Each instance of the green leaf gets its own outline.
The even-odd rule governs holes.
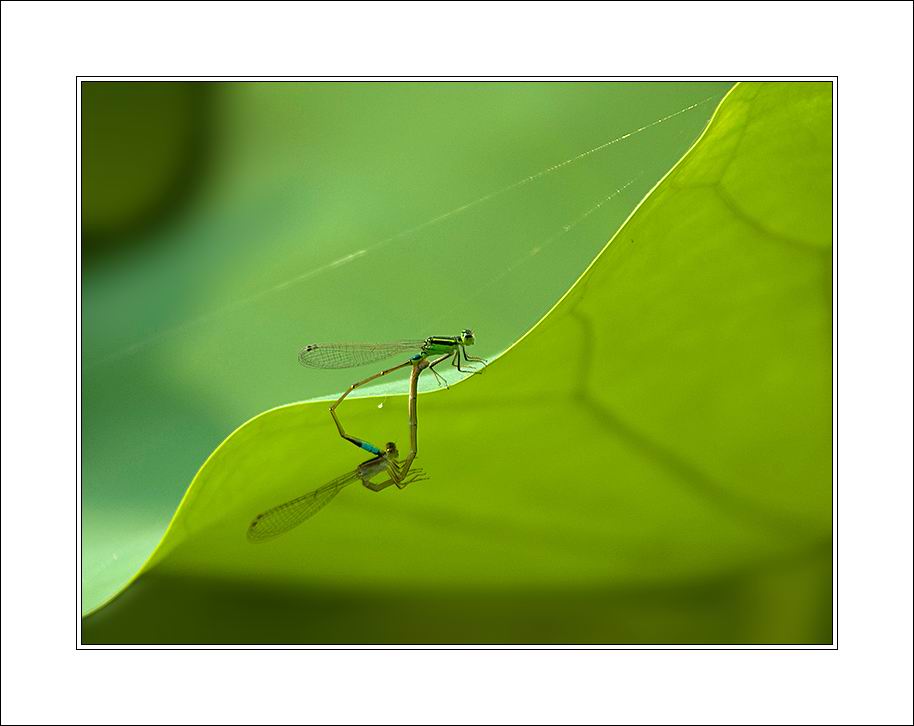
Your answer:
[[[324,402],[287,405],[258,415],[225,440],[196,475],[162,543],[140,576],[119,598],[84,621],[85,642],[510,643],[821,643],[831,638],[831,84],[743,83],[732,90],[697,144],[648,196],[572,288],[532,330],[477,377],[419,397],[419,459],[431,480],[377,494],[353,485],[307,523],[267,544],[251,545],[244,534],[254,515],[355,467],[360,454],[337,437]],[[408,440],[405,397],[348,399],[338,410],[348,431],[376,442]]]

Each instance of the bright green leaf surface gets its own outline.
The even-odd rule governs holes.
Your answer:
[[[419,398],[419,460],[432,479],[378,495],[354,485],[305,525],[267,544],[251,545],[244,535],[253,515],[353,468],[361,457],[337,437],[323,403],[296,404],[268,411],[245,424],[216,450],[195,478],[162,544],[139,578],[116,600],[84,621],[85,642],[225,643],[542,642],[569,643],[819,643],[831,641],[831,95],[830,84],[739,84],[722,104],[702,139],[642,204],[566,296],[529,334],[479,376]],[[347,429],[372,441],[407,441],[405,397],[349,399],[340,410]]]
[[[300,346],[316,340],[380,340],[453,333],[469,325],[481,330],[481,354],[491,356],[508,347],[535,324],[577,278],[644,195],[678,161],[704,128],[730,83],[259,83],[85,84],[83,97],[84,165],[82,560],[84,613],[119,591],[154,550],[194,475],[212,451],[240,424],[266,409],[340,391],[353,380],[351,370],[308,375],[294,360]]]

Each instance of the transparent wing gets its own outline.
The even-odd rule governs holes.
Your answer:
[[[378,344],[364,343],[322,343],[306,345],[300,352],[298,358],[301,365],[314,368],[331,369],[349,368],[365,365],[391,357],[400,353],[418,353],[424,345],[425,340],[406,340]]]
[[[359,468],[331,481],[318,489],[267,510],[256,517],[248,527],[247,538],[254,543],[262,542],[282,534],[297,526],[318,512],[331,501],[342,488],[358,478]]]

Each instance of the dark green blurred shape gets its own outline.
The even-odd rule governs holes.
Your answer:
[[[822,644],[831,641],[831,88],[829,84],[740,84],[725,100],[703,138],[646,200],[559,304],[522,340],[478,377],[420,398],[420,462],[432,480],[381,496],[350,489],[306,525],[265,545],[251,545],[244,535],[254,513],[308,490],[350,467],[357,456],[337,439],[322,403],[289,405],[260,414],[224,441],[198,473],[156,554],[132,587],[83,623],[86,642],[301,642]],[[404,428],[404,400],[400,395],[380,410],[377,397],[346,401],[346,427],[378,441]]]
[[[303,589],[275,586],[244,587],[236,581],[212,579],[197,573],[183,577],[152,572],[140,579],[115,604],[84,621],[84,642],[99,644],[413,644],[608,644],[631,645],[664,644],[819,644],[831,642],[831,545],[762,568],[694,582],[626,588],[479,589],[389,590],[318,587]]]
[[[193,476],[220,441],[251,416],[273,406],[341,390],[352,381],[353,371],[309,373],[295,363],[299,347],[314,340],[379,340],[453,333],[469,325],[478,330],[480,354],[492,355],[514,343],[564,293],[636,204],[696,139],[729,83],[486,83],[311,83],[119,84],[84,87],[86,256],[98,240],[99,252],[83,273],[83,609],[90,610],[122,587],[153,550]],[[531,177],[646,126],[645,130],[535,178]]]
[[[210,146],[212,85],[207,83],[165,82],[82,82],[81,87],[82,257],[84,265],[107,255],[124,254],[123,246],[137,243],[144,234],[178,216],[190,201],[204,174]]]

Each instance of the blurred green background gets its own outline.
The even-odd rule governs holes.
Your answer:
[[[730,83],[141,83],[87,82],[82,85],[83,268],[82,272],[83,610],[91,610],[120,588],[153,550],[194,474],[215,446],[246,419],[273,406],[339,391],[353,380],[353,372],[307,372],[295,363],[299,346],[318,340],[379,340],[453,333],[466,326],[477,328],[480,353],[491,356],[512,344],[563,294],[639,201],[696,139]],[[590,155],[574,157],[630,134]]]

